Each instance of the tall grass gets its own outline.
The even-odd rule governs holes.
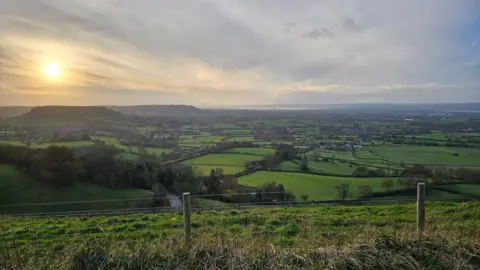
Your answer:
[[[477,235],[464,235],[460,237],[461,231],[453,230],[436,230],[434,226],[430,226],[423,236],[419,238],[418,234],[406,227],[387,234],[366,226],[342,244],[333,244],[326,241],[320,243],[305,236],[295,248],[290,248],[279,245],[271,245],[259,238],[248,239],[202,235],[191,248],[184,247],[180,238],[176,237],[159,239],[121,240],[106,239],[90,241],[83,241],[79,243],[48,250],[19,250],[14,246],[3,246],[0,255],[0,268],[5,269],[478,269],[480,265],[480,240]]]

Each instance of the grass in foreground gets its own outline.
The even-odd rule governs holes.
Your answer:
[[[189,249],[183,246],[182,235],[182,217],[180,213],[148,214],[102,217],[48,218],[39,219],[23,218],[7,218],[1,225],[2,236],[0,258],[0,268],[42,269],[289,269],[476,269],[480,264],[479,233],[480,217],[479,202],[469,203],[437,203],[427,204],[427,225],[425,235],[420,240],[415,229],[415,204],[409,204],[384,206],[329,207],[240,209],[194,213],[192,217],[193,246]]]

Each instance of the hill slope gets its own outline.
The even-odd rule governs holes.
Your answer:
[[[28,112],[19,116],[5,120],[17,124],[25,124],[40,125],[45,124],[49,125],[56,124],[65,124],[72,125],[86,123],[112,121],[121,121],[125,119],[125,116],[118,112],[99,106],[43,106],[39,107],[34,107]]]
[[[31,107],[15,106],[8,106],[4,107],[0,107],[0,119],[2,118],[6,118],[13,117],[26,113],[31,109]]]
[[[99,209],[116,209],[120,208],[148,206],[151,201],[150,199],[153,195],[151,191],[139,189],[127,189],[117,190],[105,188],[90,184],[82,183],[77,184],[71,187],[61,188],[57,188],[32,179],[28,175],[11,165],[4,165],[0,164],[0,212],[25,212],[73,211]],[[55,204],[47,204],[57,202],[65,202],[105,200],[123,200],[128,198],[131,201],[119,201],[95,203]],[[43,205],[5,206],[7,205],[30,204],[36,204],[39,203],[45,203]],[[131,200],[131,199],[146,198],[145,200]]]

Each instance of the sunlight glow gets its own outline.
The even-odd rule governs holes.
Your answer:
[[[44,71],[45,74],[50,77],[55,78],[59,77],[61,74],[61,70],[57,63],[50,63],[46,65]]]

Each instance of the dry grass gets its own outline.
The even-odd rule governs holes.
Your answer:
[[[466,232],[452,227],[437,229],[433,223],[420,238],[412,227],[406,227],[388,232],[379,230],[373,227],[365,227],[341,244],[328,238],[327,232],[323,239],[310,239],[307,229],[293,248],[272,244],[261,237],[242,238],[229,235],[217,236],[206,234],[197,236],[194,245],[186,249],[180,236],[157,239],[128,240],[96,239],[50,250],[39,251],[39,249],[20,250],[16,248],[3,246],[0,255],[0,269],[7,269],[478,269],[480,265],[480,243],[478,228]]]

